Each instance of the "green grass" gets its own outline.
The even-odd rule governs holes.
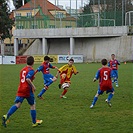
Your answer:
[[[106,93],[100,96],[95,107],[91,110],[89,107],[97,90],[98,82],[92,82],[94,76],[97,70],[97,69],[102,66],[98,63],[92,63],[88,64],[75,64],[80,73],[77,76],[73,75],[72,80],[71,88],[69,90],[67,94],[68,99],[60,99],[59,96],[63,90],[58,88],[59,79],[54,83],[50,87],[48,91],[44,94],[45,100],[43,101],[36,98],[36,102],[37,116],[38,119],[43,119],[43,123],[40,127],[32,128],[31,124],[31,120],[29,106],[26,100],[23,103],[20,109],[19,109],[10,117],[10,121],[6,128],[0,126],[0,133],[37,133],[35,132],[44,133],[132,133],[133,131],[133,81],[132,77],[133,73],[133,65],[130,63],[125,64],[121,64],[119,68],[119,88],[115,88],[115,94],[112,100],[112,106],[111,108],[106,105],[105,100],[107,97]],[[25,65],[0,65],[0,116],[2,117],[3,114],[7,113],[8,109],[14,104],[14,102],[19,81],[19,70]],[[41,73],[37,73],[34,83],[37,89],[35,93],[35,97],[39,93],[43,86],[43,81]],[[51,70],[51,74],[56,74],[56,70]],[[59,67],[63,64],[54,64]],[[38,66],[37,64],[34,66],[35,70]]]

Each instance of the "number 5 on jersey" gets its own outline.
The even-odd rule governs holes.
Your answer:
[[[104,71],[104,78],[102,79],[107,80],[108,80],[108,74],[107,76],[108,71]]]
[[[21,77],[21,82],[24,83],[25,81],[25,77],[26,71],[23,71]]]

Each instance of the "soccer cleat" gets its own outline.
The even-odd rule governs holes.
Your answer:
[[[37,98],[42,99],[40,100],[44,100],[44,98],[43,97],[38,95]]]
[[[7,124],[6,120],[7,122],[7,115],[3,115],[2,118],[2,124],[5,128]]]
[[[61,94],[60,98],[66,99],[67,98],[64,94],[63,97]]]
[[[119,87],[118,83],[117,85],[116,83],[116,87]]]
[[[38,125],[41,125],[43,121],[44,120],[36,120],[36,123],[38,123]]]
[[[36,123],[31,125],[33,126],[31,127],[37,127],[37,126],[42,124],[43,120],[36,120]]]
[[[110,100],[109,102],[107,98],[105,101],[108,105],[110,108],[112,106]]]
[[[91,110],[94,106],[93,103],[90,107]]]
[[[58,85],[59,89],[61,89],[61,84]]]
[[[32,127],[37,127],[38,125],[38,123],[34,123],[36,124],[32,124]]]

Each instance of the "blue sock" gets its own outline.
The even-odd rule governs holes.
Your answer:
[[[46,89],[43,88],[39,94],[37,95],[40,97],[45,93]]]
[[[113,95],[111,92],[108,96],[108,101],[110,101],[112,99]]]
[[[116,85],[118,85],[118,81],[116,79],[115,81]]]
[[[7,114],[7,119],[18,109],[16,105],[13,105],[9,110]]]
[[[32,119],[32,123],[34,123],[35,125],[36,121],[36,110],[30,110],[30,112]]]
[[[95,105],[95,104],[98,99],[98,97],[94,97],[92,104]]]
[[[49,82],[45,84],[47,87],[54,82],[51,80]]]

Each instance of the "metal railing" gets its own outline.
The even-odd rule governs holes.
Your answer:
[[[129,26],[133,26],[133,11],[128,11],[130,12],[126,12],[125,17],[125,27],[126,25]]]

